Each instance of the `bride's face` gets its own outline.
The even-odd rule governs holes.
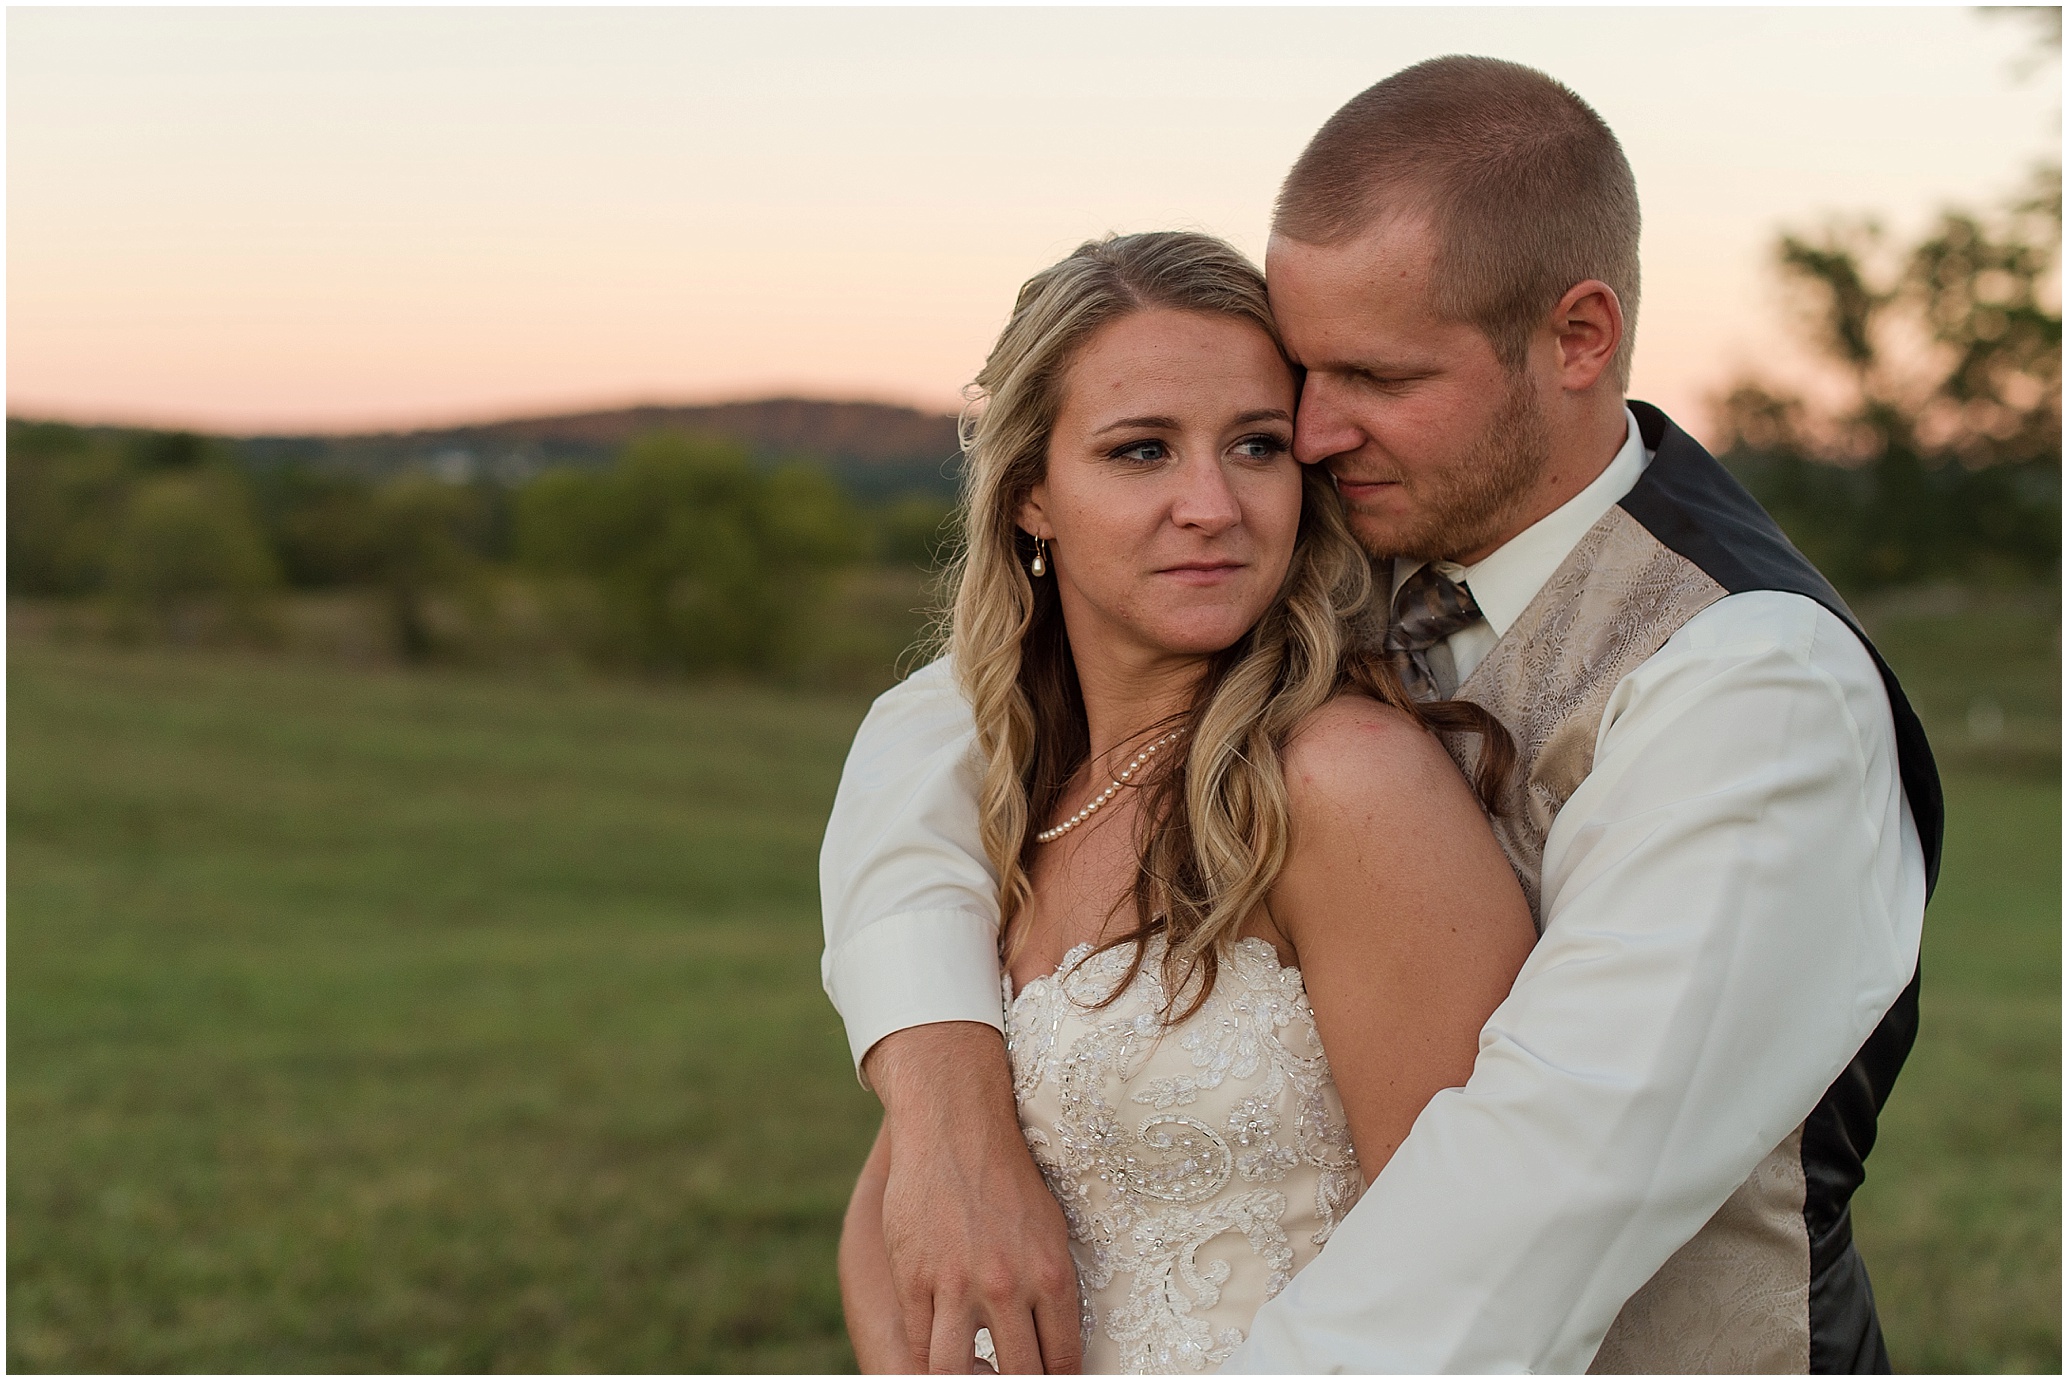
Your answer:
[[[1151,308],[1106,325],[1082,348],[1066,374],[1043,479],[1019,514],[1022,528],[1044,539],[1078,661],[1102,651],[1136,657],[1205,655],[1229,647],[1260,618],[1280,589],[1293,553],[1302,505],[1302,480],[1291,450],[1296,389],[1291,371],[1264,330],[1233,317]]]

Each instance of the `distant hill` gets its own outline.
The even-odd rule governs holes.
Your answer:
[[[954,493],[960,453],[953,417],[890,404],[779,398],[698,406],[650,406],[498,421],[421,431],[237,438],[252,462],[259,465],[302,463],[377,477],[413,469],[427,469],[459,482],[480,476],[517,484],[550,465],[597,466],[608,464],[627,440],[648,432],[666,430],[705,434],[736,441],[762,459],[805,458],[824,464],[855,496],[869,500],[907,492]]]

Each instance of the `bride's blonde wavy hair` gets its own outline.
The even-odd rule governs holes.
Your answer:
[[[1017,920],[1031,898],[1027,864],[1038,828],[1058,810],[1062,789],[1091,755],[1086,717],[1054,579],[1031,580],[1032,538],[1017,525],[1022,506],[1046,473],[1049,442],[1068,369],[1087,341],[1104,326],[1136,312],[1160,308],[1231,317],[1254,324],[1283,349],[1259,271],[1234,248],[1204,234],[1159,231],[1090,242],[1024,284],[1012,315],[971,388],[960,423],[964,460],[960,547],[944,576],[946,646],[974,717],[984,761],[979,813],[983,846],[1000,879],[1001,950],[1008,963],[1025,939]],[[1339,497],[1321,466],[1303,466],[1303,509],[1288,575],[1269,609],[1237,643],[1210,658],[1193,703],[1168,727],[1186,726],[1185,752],[1148,784],[1136,831],[1135,928],[1098,946],[1136,945],[1134,960],[1114,994],[1133,980],[1153,935],[1166,937],[1163,980],[1179,1020],[1211,994],[1221,954],[1276,882],[1287,852],[1290,814],[1280,754],[1299,724],[1348,686],[1397,707],[1427,727],[1485,734],[1475,786],[1487,802],[1513,759],[1507,735],[1484,709],[1462,702],[1417,705],[1377,653],[1371,562],[1348,530]],[[1202,978],[1182,1014],[1174,1006],[1196,971]]]

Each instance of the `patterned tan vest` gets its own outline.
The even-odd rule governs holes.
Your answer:
[[[1600,719],[1615,686],[1694,616],[1727,594],[1753,590],[1787,591],[1817,601],[1850,626],[1875,661],[1889,696],[1900,775],[1923,850],[1928,891],[1936,882],[1943,831],[1943,800],[1928,741],[1895,676],[1831,587],[1722,465],[1656,408],[1634,400],[1629,405],[1655,458],[1633,491],[1592,528],[1457,693],[1494,713],[1514,734],[1519,760],[1496,832],[1539,917],[1542,850],[1555,816],[1590,771]],[[1849,1206],[1875,1139],[1878,1117],[1917,1032],[1919,983],[1916,976],[1807,1119],[1762,1161],[1705,1226],[1628,1301],[1594,1358],[1594,1372],[1870,1372],[1890,1369],[1870,1284],[1853,1242]],[[1449,746],[1469,772],[1477,743],[1466,738]]]
[[[1542,853],[1553,819],[1590,770],[1602,713],[1614,688],[1692,617],[1725,595],[1724,587],[1657,539],[1619,506],[1596,523],[1457,693],[1498,716],[1515,738],[1519,762],[1494,830],[1527,893],[1533,913],[1539,913]],[[1807,1372],[1809,1365],[1809,1242],[1803,1214],[1805,1187],[1798,1129],[1768,1156],[1703,1229],[1628,1303],[1609,1331],[1591,1370],[1598,1372]],[[1450,744],[1468,771],[1478,747],[1466,737]]]

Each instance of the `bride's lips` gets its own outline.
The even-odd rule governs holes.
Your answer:
[[[1161,568],[1158,573],[1171,577],[1184,584],[1193,585],[1209,585],[1217,583],[1244,568],[1245,563],[1229,560],[1180,563],[1167,568]]]

